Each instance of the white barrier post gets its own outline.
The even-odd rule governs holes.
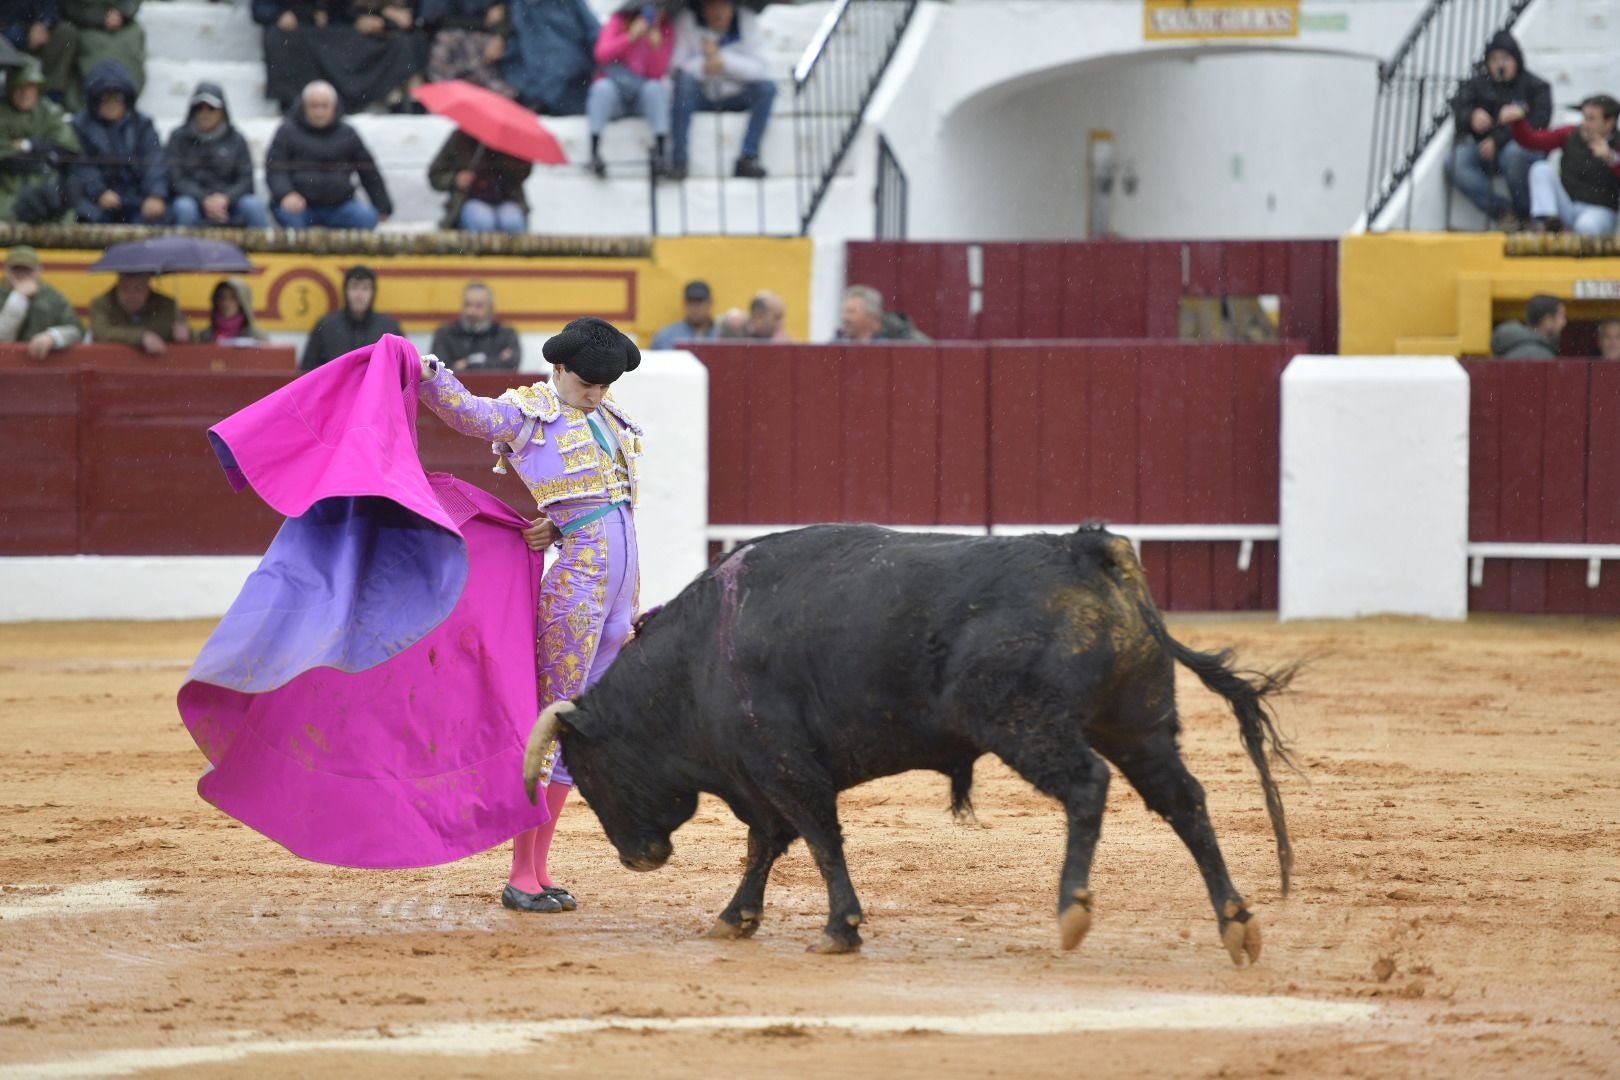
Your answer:
[[[1282,403],[1279,614],[1282,620],[1395,614],[1462,620],[1467,613],[1469,378],[1451,357],[1361,357],[1299,356],[1290,363],[1282,378]]]

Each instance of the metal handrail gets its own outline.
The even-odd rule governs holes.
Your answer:
[[[1367,218],[1369,227],[1391,202],[1412,173],[1420,156],[1451,116],[1451,104],[1461,84],[1476,71],[1486,43],[1497,32],[1511,29],[1532,0],[1430,0],[1389,60],[1379,65],[1372,144],[1369,159]]]

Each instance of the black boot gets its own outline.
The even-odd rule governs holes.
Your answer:
[[[607,171],[605,163],[600,155],[600,135],[591,135],[590,161],[588,167],[591,173],[599,179],[605,178]]]
[[[734,169],[734,176],[738,178],[757,179],[762,179],[767,176],[767,172],[756,157],[743,156],[737,159]]]

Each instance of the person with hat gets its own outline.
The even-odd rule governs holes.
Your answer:
[[[539,706],[570,699],[592,687],[631,635],[640,581],[633,507],[637,498],[643,432],[609,394],[610,385],[640,365],[640,351],[626,335],[599,317],[574,320],[542,346],[544,356],[553,366],[553,380],[511,389],[496,399],[474,396],[435,355],[422,357],[421,401],[455,430],[488,441],[500,457],[499,472],[510,462],[546,517],[524,534],[537,551],[556,538],[561,548],[541,584],[538,617]],[[546,795],[550,821],[515,837],[511,874],[500,901],[515,911],[545,913],[575,910],[577,899],[550,878],[547,859],[556,823],[573,784],[564,762],[557,760]]]
[[[166,149],[176,225],[233,226],[263,229],[269,226],[268,206],[254,192],[254,168],[249,148],[243,135],[232,125],[223,88],[214,82],[199,82],[190,97],[187,121],[172,132]]]
[[[75,25],[61,17],[59,0],[7,0],[0,8],[0,33],[18,51],[35,57],[42,68],[47,91],[59,104],[75,81],[75,65],[79,50],[79,35]]]
[[[695,279],[686,285],[683,294],[685,313],[684,320],[665,326],[655,334],[650,347],[655,350],[674,349],[680,341],[708,339],[717,336],[717,328],[713,315],[713,301],[712,292],[707,282]]]
[[[62,180],[65,167],[80,150],[80,142],[64,109],[43,96],[46,80],[40,63],[31,57],[7,75],[5,100],[0,101],[0,220],[40,223],[61,219],[71,209]]]
[[[41,361],[53,351],[70,347],[82,341],[84,328],[72,305],[63,294],[40,278],[40,258],[32,247],[16,246],[6,254],[4,279],[0,283],[0,342],[26,342],[30,356]]]
[[[82,222],[97,224],[170,224],[173,219],[169,199],[169,178],[162,144],[151,118],[134,108],[138,87],[124,66],[116,60],[105,60],[92,69],[86,88],[89,102],[73,121],[83,154],[71,171],[80,188],[76,211]]]
[[[386,334],[404,335],[399,323],[393,316],[375,311],[377,277],[373,268],[358,263],[347,270],[344,277],[344,307],[325,316],[317,322],[306,342],[299,364],[300,371],[310,371],[340,356],[378,341]]]

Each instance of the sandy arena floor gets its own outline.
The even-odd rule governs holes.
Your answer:
[[[1227,710],[1182,672],[1185,756],[1204,784],[1232,874],[1264,922],[1265,952],[1259,967],[1235,970],[1221,946],[1192,858],[1117,776],[1093,878],[1098,917],[1078,953],[1061,953],[1053,912],[1062,841],[1061,812],[994,761],[980,764],[977,827],[951,822],[943,777],[910,773],[844,795],[850,861],[869,919],[859,957],[806,956],[824,918],[824,890],[807,854],[797,846],[774,873],[764,927],[752,942],[715,943],[700,936],[734,889],[744,832],[721,805],[707,800],[660,874],[623,871],[585,806],[575,803],[562,821],[554,866],[583,901],[575,915],[521,916],[498,907],[504,850],[433,871],[364,873],[303,863],[199,801],[192,786],[203,762],[175,715],[173,696],[208,627],[200,623],[0,626],[0,719],[8,754],[0,779],[0,1076],[262,1075],[667,1076],[1616,1076],[1620,1067],[1620,622],[1478,620],[1462,627],[1392,620],[1343,625],[1179,620],[1174,630],[1195,647],[1235,643],[1254,664],[1319,654],[1281,710],[1310,778],[1282,781],[1298,856],[1292,897],[1282,901],[1262,797]]]

